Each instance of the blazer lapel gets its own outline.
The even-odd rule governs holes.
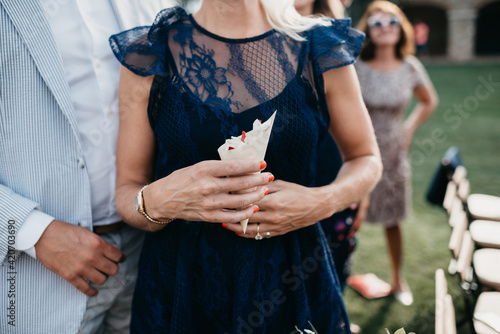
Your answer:
[[[55,98],[62,111],[67,117],[75,135],[78,139],[78,134],[75,117],[68,84],[65,75],[61,58],[49,24],[45,16],[44,10],[38,0],[0,0],[13,23],[26,45],[33,59],[40,74]]]

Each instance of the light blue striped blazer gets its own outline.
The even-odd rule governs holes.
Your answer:
[[[74,111],[60,56],[39,0],[0,0],[0,264],[0,333],[65,334],[77,332],[86,306],[86,296],[26,254],[16,254],[16,260],[11,262],[13,251],[9,248],[17,231],[32,210],[38,208],[57,219],[76,224],[83,221],[92,222],[89,177],[82,162],[83,152],[76,125]],[[101,0],[111,2],[116,14],[124,29],[140,25],[150,25],[156,13],[166,4],[166,0]],[[62,6],[67,1],[53,1]]]

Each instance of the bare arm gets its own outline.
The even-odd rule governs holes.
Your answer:
[[[415,132],[430,116],[438,104],[438,97],[432,84],[429,80],[426,84],[419,86],[415,88],[414,93],[416,97],[419,101],[410,114],[404,124],[405,128],[405,148],[408,149],[411,143],[411,141]]]
[[[176,171],[169,175],[150,184],[144,191],[145,208],[148,215],[157,220],[165,220],[169,218],[224,223],[240,221],[250,217],[258,208],[254,204],[264,197],[268,188],[262,187],[270,182],[270,173],[251,174],[265,169],[265,163],[261,161],[239,161],[205,161]],[[126,222],[135,227],[152,231],[161,229],[165,226],[152,223],[134,209],[134,199],[140,189],[153,180],[153,158],[155,146],[154,134],[150,126],[147,114],[150,88],[154,77],[141,77],[122,67],[119,90],[120,124],[117,153],[117,173],[116,204],[119,213]],[[230,192],[253,188],[258,189],[244,194],[230,194]],[[229,210],[237,208],[247,208],[241,211]]]
[[[151,182],[153,175],[153,168],[152,163],[155,146],[154,135],[148,121],[147,110],[150,89],[153,81],[153,76],[145,77],[138,76],[122,66],[119,85],[119,100],[120,122],[117,149],[117,180],[115,200],[118,212],[125,221],[135,227],[147,230],[149,226],[153,227],[151,223],[137,212],[133,204],[135,196],[142,187]]]
[[[333,206],[339,211],[360,200],[372,190],[381,178],[382,168],[379,151],[371,121],[363,101],[357,76],[353,65],[328,71],[324,75],[326,96],[331,119],[330,124],[330,131],[340,150],[344,163],[336,179],[331,185],[324,187],[325,192],[330,195]]]

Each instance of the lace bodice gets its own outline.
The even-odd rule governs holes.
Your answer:
[[[155,75],[155,84],[152,90],[149,114],[153,128],[174,125],[177,132],[165,134],[168,138],[157,138],[160,145],[160,157],[168,160],[159,160],[157,177],[163,176],[175,169],[206,159],[217,159],[216,149],[226,139],[252,127],[250,123],[257,118],[267,119],[274,110],[279,110],[274,132],[283,132],[281,137],[274,140],[276,152],[282,151],[277,147],[284,142],[299,145],[305,144],[304,149],[314,153],[319,137],[324,135],[329,121],[326,105],[322,97],[322,73],[332,68],[343,66],[354,62],[363,40],[363,34],[350,28],[350,20],[335,20],[304,33],[308,42],[298,42],[274,30],[252,38],[240,39],[228,39],[213,34],[201,27],[180,7],[161,11],[152,27],[139,27],[111,37],[110,41],[113,51],[122,64],[138,75]],[[171,148],[163,155],[161,142],[168,140],[170,147],[182,147],[191,153],[191,159],[184,159],[186,153]],[[290,112],[302,103],[298,98],[304,100],[313,113]],[[308,157],[294,154],[289,159],[304,161]],[[193,129],[201,124],[204,130]],[[190,110],[181,115],[179,110]],[[154,133],[161,136],[162,129]],[[165,168],[172,161],[171,168]]]

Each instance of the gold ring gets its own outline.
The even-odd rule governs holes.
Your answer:
[[[270,232],[266,232],[265,237],[267,239],[271,238],[271,233]]]
[[[258,222],[257,224],[257,233],[255,237],[255,240],[261,240],[263,239],[259,232],[260,228],[260,224]]]

